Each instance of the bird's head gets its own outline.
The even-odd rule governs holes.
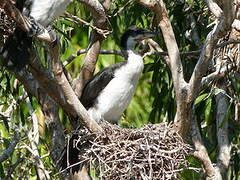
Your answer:
[[[154,37],[155,35],[156,37],[156,33],[145,29],[134,26],[132,26],[122,35],[121,42],[121,47],[124,49],[122,50],[133,49],[135,45],[145,39]]]

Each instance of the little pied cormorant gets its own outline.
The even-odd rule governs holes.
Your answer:
[[[126,61],[114,64],[106,68],[99,72],[91,79],[89,81],[84,88],[80,100],[87,110],[89,114],[95,121],[99,122],[103,119],[109,122],[114,123],[118,122],[122,114],[129,104],[133,96],[139,78],[143,70],[144,65],[142,56],[133,50],[136,44],[144,39],[154,37],[157,33],[134,26],[128,29],[122,36],[121,41],[121,47],[123,52],[126,57]]]
[[[32,45],[32,40],[31,36],[35,34],[41,33],[41,27],[38,27],[35,22],[39,23],[42,26],[46,28],[59,16],[62,14],[67,6],[72,0],[16,0],[16,6],[20,11],[24,15],[31,18],[32,23],[30,29],[30,33],[25,32],[18,27],[17,26],[14,32],[7,40],[3,48],[0,53],[3,57],[4,63],[9,69],[20,69],[24,67],[28,61],[29,57],[29,52]]]

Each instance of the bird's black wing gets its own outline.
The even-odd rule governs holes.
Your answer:
[[[24,32],[24,31],[17,27],[12,35],[10,35],[5,43],[3,48],[1,50],[0,54],[3,58],[3,65],[4,65],[10,69],[14,69],[19,70],[23,68],[28,62],[30,57],[30,53],[32,44],[32,38],[30,37],[28,37],[27,32]]]
[[[14,32],[14,33],[9,36],[4,45],[0,50],[0,56],[4,58],[0,59],[3,60],[3,65],[4,65],[10,69],[15,70],[15,69],[19,70],[23,68],[28,62],[30,57],[30,52],[32,45],[32,38],[28,36],[27,32],[24,31],[17,27]],[[32,1],[28,0],[16,0],[16,9],[17,7],[20,12],[22,12],[26,5],[30,3]]]
[[[126,64],[126,62],[119,62],[121,63],[114,64],[104,69],[93,76],[93,78],[88,81],[83,90],[82,96],[81,96],[80,100],[83,105],[86,109],[88,109],[93,106],[96,99],[100,93],[114,77],[114,74],[115,70],[122,66]]]

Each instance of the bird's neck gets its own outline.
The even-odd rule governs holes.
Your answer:
[[[130,49],[126,50],[127,59],[126,57],[126,59],[128,63],[129,63],[140,64],[138,63],[142,64],[143,62],[142,57],[138,52],[133,50],[134,49]]]

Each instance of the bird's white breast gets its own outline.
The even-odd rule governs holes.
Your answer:
[[[104,89],[100,94],[95,104],[92,108],[89,109],[89,113],[92,117],[94,120],[98,121],[102,118],[110,122],[112,122],[116,123],[120,118],[124,110],[126,109],[130,102],[134,93],[139,77],[142,72],[143,68],[143,64],[142,57],[139,55],[133,52],[129,57],[127,63],[119,69],[116,70],[114,74],[115,76]]]
[[[31,12],[30,14],[37,22],[46,27],[47,26],[51,23],[59,16],[62,14],[67,6],[72,0],[33,0],[33,3],[31,8]]]

